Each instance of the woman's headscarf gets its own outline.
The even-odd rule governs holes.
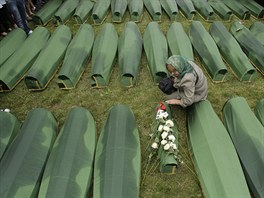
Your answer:
[[[188,63],[188,59],[185,58],[181,56],[177,55],[174,55],[170,57],[169,58],[166,62],[166,64],[169,64],[173,66],[179,73],[180,74],[178,78],[181,79],[186,73],[190,73],[193,72],[193,67]]]

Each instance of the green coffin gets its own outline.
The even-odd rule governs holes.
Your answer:
[[[175,0],[177,4],[178,5],[180,10],[185,17],[189,20],[193,20],[194,16],[195,18],[196,12],[196,11],[193,4],[191,0]]]
[[[29,70],[26,76],[25,77],[25,83],[28,89],[33,90],[41,90],[45,89],[48,84],[56,72],[57,72],[59,64],[61,63],[68,45],[71,39],[72,35],[70,30],[69,27],[65,26],[66,25],[61,25],[56,29],[48,41],[47,45],[42,50],[33,65]]]
[[[73,16],[75,20],[78,23],[76,24],[81,24],[85,23],[85,22],[91,14],[94,4],[94,3],[88,0],[81,0],[77,7]]]
[[[152,17],[150,18],[154,21],[161,21],[161,17],[162,13],[160,1],[158,0],[143,0],[145,7],[148,12],[148,14]]]
[[[207,0],[192,0],[193,4],[195,8],[200,14],[204,20],[208,21],[212,21],[215,20],[215,14],[213,9],[210,5]]]
[[[138,22],[140,22],[142,18],[143,14],[143,6],[144,8],[143,0],[132,0],[128,1],[128,7],[131,18],[131,21]]]
[[[125,105],[114,105],[111,109],[108,115],[107,121],[102,129],[97,143],[94,168],[93,197],[98,198],[139,198],[140,184],[141,158],[140,145],[140,141],[136,122],[133,113],[129,107]]]
[[[218,21],[212,24],[209,30],[209,31],[211,35],[218,47],[223,57],[230,67],[231,67],[235,74],[238,79],[242,81],[250,81],[255,79],[256,75],[256,71],[248,59],[246,55],[242,50],[240,46],[236,40],[232,35],[225,27],[222,22]]]
[[[179,22],[175,22],[171,24],[167,32],[167,39],[169,48],[172,55],[180,55],[185,57],[191,60],[194,60],[193,53],[192,45],[189,38],[183,28],[182,24]]]
[[[139,65],[141,60],[142,50],[142,37],[140,33],[139,29],[135,23],[136,22],[127,22],[124,30],[121,34],[119,38],[118,45],[118,58],[120,73],[120,81],[122,86],[127,87],[131,87],[135,85],[138,77],[139,69]]]
[[[54,16],[54,15],[61,5],[63,1],[64,0],[49,0],[38,12],[34,14],[32,18],[35,24],[42,25],[46,25]]]
[[[1,198],[20,197],[30,198],[31,197],[37,197],[38,192],[41,178],[49,152],[56,138],[57,126],[56,120],[50,112],[41,108],[37,108],[30,111],[27,116],[24,122],[20,131],[14,140],[9,146],[5,154],[1,160],[0,165],[0,182],[1,186],[0,191]]]
[[[222,59],[219,51],[213,39],[203,26],[201,22],[197,21],[193,21],[190,26],[189,31],[189,36],[193,46],[206,69],[212,80],[216,82],[220,82],[224,81],[227,74],[227,69]]]
[[[41,49],[45,46],[50,35],[49,31],[46,28],[42,27],[37,27],[29,37],[23,43],[19,49],[15,51],[11,57],[0,67],[0,92],[7,91],[11,91],[23,77],[26,72],[31,66],[35,60],[39,53]]]
[[[17,28],[15,29],[9,33],[8,34],[8,35],[1,40],[0,45],[0,55],[1,59],[0,60],[0,68],[2,64],[22,45],[25,40],[27,36],[25,32],[22,29],[18,28]]]
[[[176,20],[178,13],[178,9],[177,4],[175,0],[160,0],[160,3],[162,7],[165,11],[169,17],[170,20],[172,21]]]
[[[96,142],[96,129],[93,117],[89,111],[81,107],[76,107],[71,109],[63,126],[53,146],[45,168],[38,196],[39,198],[54,197],[58,198],[63,197],[82,198],[86,197],[90,187],[93,169],[93,165]]]
[[[222,2],[217,0],[209,0],[208,2],[218,16],[220,16],[221,19],[226,21],[230,21],[233,15],[232,11]]]
[[[111,3],[112,20],[114,22],[116,22],[121,23],[124,15],[127,8],[128,3],[126,2],[128,1],[120,0],[112,0]]]
[[[257,104],[255,108],[255,114],[258,119],[262,124],[264,127],[264,98],[260,100]]]
[[[264,174],[262,174],[264,169],[264,157],[263,153],[264,149],[264,128],[263,126],[256,117],[253,112],[250,108],[245,98],[241,97],[238,97],[228,100],[224,106],[223,111],[224,123],[229,133],[237,152],[241,162],[248,185],[254,197],[264,197],[264,190],[263,186],[264,182]]]
[[[94,24],[98,24],[98,25],[102,24],[105,19],[108,12],[109,6],[110,8],[111,0],[97,0],[93,8],[92,15],[92,17]]]
[[[187,120],[189,144],[191,149],[191,153],[194,163],[205,197],[246,197],[251,198],[247,185],[236,151],[225,127],[214,111],[209,101],[207,100],[197,103],[196,103],[189,108],[187,114]]]
[[[230,30],[230,31],[233,35],[240,45],[242,49],[251,61],[262,74],[264,75],[264,47],[254,36],[249,29],[239,22],[235,22],[231,25]]]
[[[0,132],[0,161],[8,147],[13,140],[16,136],[20,128],[20,123],[16,117],[10,113],[0,111],[0,127],[1,125]]]
[[[263,7],[253,0],[241,0],[243,1],[238,1],[244,6],[249,10],[250,10],[251,14],[257,18],[261,19],[262,18],[264,17],[264,7]]]
[[[165,36],[161,30],[157,22],[150,22],[145,30],[143,38],[143,42],[144,48],[148,62],[148,66],[149,66],[152,77],[155,83],[159,83],[161,79],[162,79],[167,76],[167,71],[165,65],[166,65],[166,61],[168,57],[168,50],[167,41]]]
[[[84,71],[87,64],[87,62],[90,57],[94,41],[94,36],[95,38],[93,27],[87,24],[82,24],[74,37],[68,47],[65,56],[62,66],[59,71],[57,77],[57,83],[60,88],[65,89],[71,89],[75,87]]]
[[[235,14],[239,19],[244,20],[249,20],[250,18],[251,12],[245,7],[241,4],[241,1],[231,0],[222,0],[222,2],[226,4],[228,8],[229,7],[232,11],[234,15]]]
[[[116,55],[118,43],[118,35],[113,24],[109,23],[106,23],[102,28],[97,36],[95,40],[93,49],[92,54],[92,61],[91,82],[91,86],[96,88],[100,88],[108,85],[110,79],[110,75],[115,57]]]
[[[63,24],[69,19],[71,18],[69,17],[72,17],[75,11],[75,10],[79,3],[79,0],[65,0],[59,8],[54,15],[55,17],[55,21],[56,19],[57,24]]]
[[[264,44],[264,24],[260,21],[255,21],[250,27],[250,29],[251,33],[255,36],[258,41],[262,43],[263,46]]]

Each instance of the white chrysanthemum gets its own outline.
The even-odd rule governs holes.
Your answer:
[[[164,131],[163,130],[163,125],[159,125],[158,130],[160,132]]]
[[[165,124],[165,125],[169,127],[173,127],[174,125],[174,124],[172,120],[167,120]]]
[[[165,113],[164,111],[163,116],[166,120],[169,115],[167,112],[166,112]]]
[[[163,130],[167,132],[171,131],[170,130],[170,127],[169,127],[165,125],[164,127],[163,125]]]
[[[170,140],[173,142],[175,141],[175,136],[173,135],[169,135],[168,138]]]
[[[170,146],[171,147],[175,150],[177,149],[177,145],[173,143],[171,143]]]
[[[155,141],[151,146],[152,148],[157,149],[158,147],[158,145]]]
[[[170,146],[170,144],[166,144],[164,147],[164,150],[169,150]]]
[[[166,132],[164,131],[161,135],[162,139],[164,139],[168,136],[168,132]]]
[[[167,140],[162,139],[164,140],[161,141],[161,145],[163,145],[167,144]]]
[[[160,110],[157,111],[156,118],[158,120],[163,118],[163,115],[164,111],[160,109]]]

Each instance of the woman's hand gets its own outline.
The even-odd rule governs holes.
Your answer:
[[[181,104],[181,100],[175,99],[172,99],[165,101],[167,104],[171,104],[180,105]]]

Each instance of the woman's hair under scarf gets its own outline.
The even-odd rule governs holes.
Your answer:
[[[171,65],[178,71],[180,75],[179,74],[179,79],[180,79],[187,73],[191,73],[193,72],[193,68],[191,64],[188,63],[189,60],[188,59],[178,55],[174,55],[170,57],[169,58],[166,62],[166,64],[170,64]]]

